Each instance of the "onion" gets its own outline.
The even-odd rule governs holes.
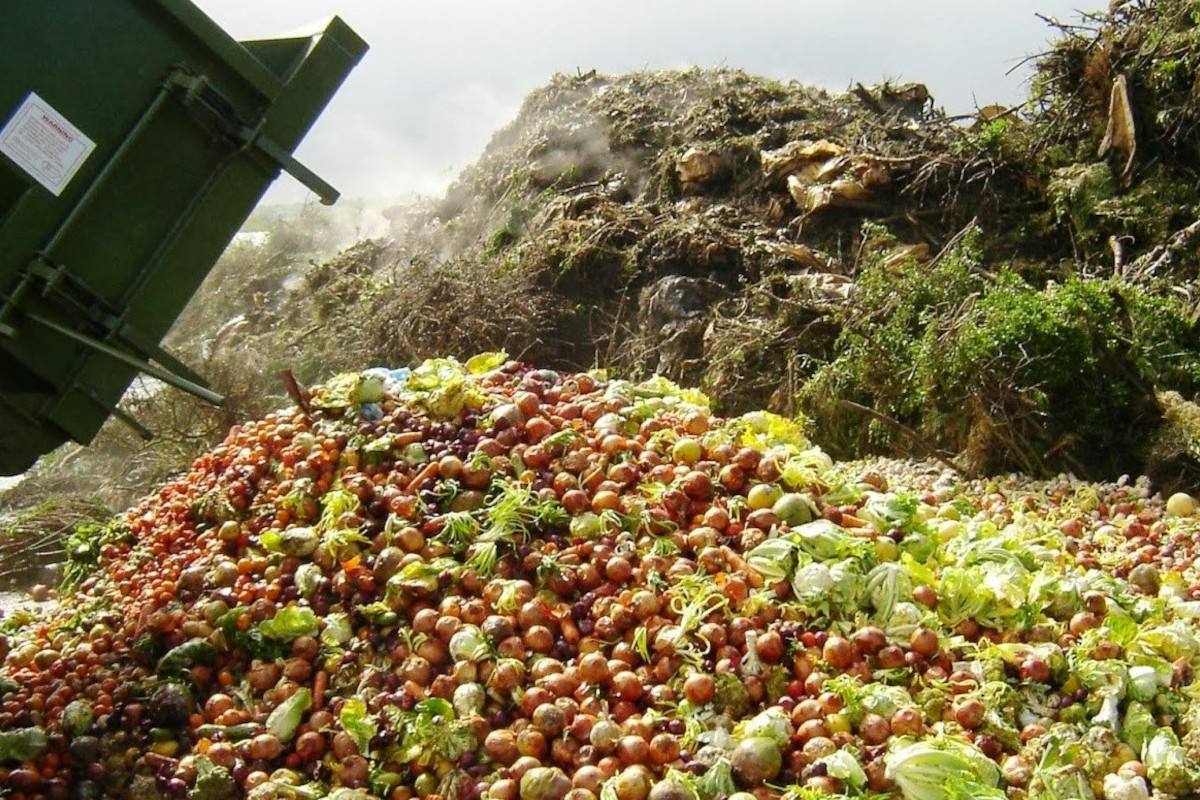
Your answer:
[[[561,769],[557,768],[536,767],[529,770],[520,778],[520,800],[563,800],[572,787],[571,781]]]
[[[551,738],[558,736],[566,728],[566,717],[563,711],[555,705],[548,703],[543,703],[536,708],[532,717],[533,725],[544,735]]]
[[[964,700],[955,705],[954,710],[955,721],[965,729],[972,730],[979,727],[983,722],[985,711],[983,704],[978,700],[972,698]]]
[[[616,776],[614,786],[618,800],[646,800],[651,787],[651,781],[645,769],[641,767],[628,767]]]
[[[896,710],[891,717],[890,724],[891,733],[897,736],[903,736],[918,737],[924,732],[924,721],[919,711],[915,708],[907,707]]]
[[[753,737],[740,742],[731,753],[730,758],[734,774],[740,784],[751,787],[760,785],[777,777],[782,768],[782,753],[777,743],[771,739],[763,737]]]
[[[859,734],[865,744],[870,745],[877,745],[885,743],[892,733],[889,722],[881,716],[873,713],[867,713],[858,726]]]
[[[609,753],[615,750],[622,735],[620,726],[609,720],[597,720],[592,728],[589,738],[590,743],[601,753]]]
[[[1018,787],[1025,786],[1032,777],[1033,769],[1028,760],[1020,755],[1012,755],[1005,759],[1001,768],[1002,777],[1007,784]]]
[[[695,797],[691,789],[673,780],[663,780],[654,785],[654,787],[649,791],[648,800],[695,800]]]
[[[939,639],[937,633],[925,627],[919,627],[910,635],[910,647],[912,651],[922,656],[929,657],[935,655],[938,651],[940,647]]]
[[[867,656],[874,656],[888,644],[885,632],[881,628],[874,626],[867,626],[858,630],[850,638],[857,649]]]
[[[716,691],[716,684],[712,676],[701,673],[694,673],[686,679],[684,686],[684,694],[689,701],[697,705],[705,705],[714,699]]]
[[[847,640],[839,636],[830,636],[826,641],[822,651],[823,659],[836,669],[845,670],[852,664],[855,658],[853,645]]]

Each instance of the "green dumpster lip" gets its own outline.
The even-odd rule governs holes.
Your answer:
[[[188,0],[115,0],[99,25],[86,0],[69,0],[53,14],[27,6],[6,17],[6,28],[21,46],[0,52],[0,117],[34,96],[56,112],[44,133],[76,130],[95,145],[81,158],[82,139],[65,143],[64,164],[78,169],[68,181],[63,169],[0,157],[0,364],[7,365],[0,381],[0,474],[21,473],[41,455],[70,440],[87,445],[112,415],[146,438],[154,435],[119,406],[136,375],[146,374],[213,404],[222,401],[195,372],[158,344],[275,177],[286,171],[331,205],[339,192],[291,155],[368,46],[337,16],[316,34],[237,42]],[[48,62],[41,55],[51,49],[89,56]]]

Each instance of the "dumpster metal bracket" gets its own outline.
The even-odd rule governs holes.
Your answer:
[[[134,355],[38,314],[26,314],[27,319],[87,347],[172,386],[216,405],[220,405],[224,399],[221,395]]]
[[[15,336],[15,329],[9,321],[15,315],[27,319],[75,341],[93,351],[103,354],[208,402],[219,405],[224,401],[223,397],[207,388],[198,374],[122,319],[120,315],[61,264],[57,264],[40,252],[28,266],[16,292],[0,308],[0,335]],[[101,331],[104,339],[117,341],[135,352],[130,353],[96,337],[59,323],[40,315],[21,311],[18,304],[40,281],[42,297],[53,297],[73,307],[79,315]]]
[[[92,402],[99,408],[118,419],[129,427],[141,438],[145,441],[151,441],[154,437],[154,433],[118,405],[106,403],[92,391],[85,387],[79,387],[82,395]]]
[[[244,150],[254,150],[264,156],[275,166],[286,172],[317,195],[323,205],[332,205],[340,198],[340,192],[292,156],[289,152],[261,132],[266,118],[253,125],[249,124],[238,115],[233,104],[213,86],[205,75],[191,73],[181,68],[171,75],[167,85],[182,91],[184,105],[205,114],[227,138]]]
[[[295,179],[316,194],[323,205],[331,206],[340,198],[340,192],[292,156],[287,151],[265,136],[259,134],[253,138],[253,145]]]

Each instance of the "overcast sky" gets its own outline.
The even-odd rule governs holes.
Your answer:
[[[1036,12],[1071,20],[1076,10],[1101,4],[1064,0],[876,0],[612,0],[584,3],[538,0],[409,3],[396,0],[192,0],[238,39],[285,34],[340,14],[372,47],[301,146],[298,157],[350,197],[397,197],[412,192],[437,193],[482,151],[493,131],[514,117],[524,96],[555,73],[595,70],[605,73],[694,66],[729,66],[783,80],[795,79],[842,91],[855,80],[870,84],[884,79],[925,82],[938,105],[955,114],[993,103],[1014,103],[1025,97],[1028,70],[1013,71],[1023,56],[1043,50],[1052,33]],[[284,175],[268,197],[276,202],[303,199],[306,190]]]

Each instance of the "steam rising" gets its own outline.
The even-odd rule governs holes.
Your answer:
[[[350,197],[395,197],[414,192],[439,195],[456,171],[477,158],[492,131],[513,117],[523,96],[555,74],[591,70],[613,74],[646,69],[727,66],[783,80],[795,79],[841,91],[855,81],[871,84],[887,79],[926,82],[938,102],[955,113],[994,103],[1016,102],[1023,94],[1024,70],[1005,75],[1024,54],[1040,50],[1050,34],[1035,12],[1071,19],[1078,4],[1071,0],[977,0],[967,7],[957,0],[916,0],[907,4],[859,0],[831,3],[808,0],[762,0],[752,3],[615,0],[603,5],[566,5],[550,0],[524,0],[520,3],[399,4],[389,0],[195,0],[199,6],[238,39],[272,36],[336,12],[373,46],[301,147],[298,157]],[[267,199],[271,202],[296,202],[306,194],[296,183],[280,180]]]

